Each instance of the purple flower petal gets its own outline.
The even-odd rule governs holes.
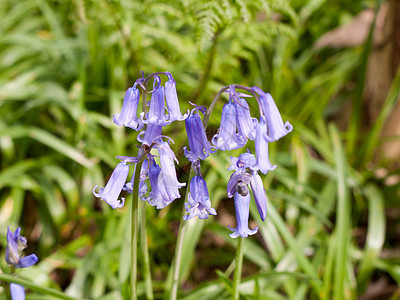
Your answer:
[[[172,122],[166,121],[167,118],[165,114],[165,94],[164,87],[160,85],[154,90],[152,94],[150,104],[149,112],[148,112],[145,117],[148,119],[144,119],[144,114],[142,112],[141,117],[141,118],[144,124],[150,124],[160,126],[164,126],[169,124]]]
[[[176,87],[176,83],[171,74],[172,73],[166,72],[165,74],[167,75],[169,79],[165,84],[165,93],[168,111],[169,116],[168,121],[171,122],[177,120],[181,121],[186,119],[189,114],[189,110],[186,114],[182,115],[180,110],[179,101],[177,95]]]
[[[38,261],[38,257],[34,254],[32,254],[21,258],[19,262],[14,266],[17,268],[25,268],[29,267],[33,265]]]
[[[167,142],[161,142],[157,147],[159,154],[160,160],[160,164],[163,174],[163,176],[159,178],[159,182],[162,177],[162,184],[164,185],[167,192],[169,196],[169,199],[174,200],[181,197],[179,193],[178,189],[186,185],[185,183],[178,183],[175,167],[174,160],[176,160],[175,154],[169,146]]]
[[[267,126],[266,128],[265,118],[261,115],[260,118],[258,125],[257,123],[256,136],[255,144],[257,163],[257,168],[264,174],[275,169],[277,167],[276,165],[272,165],[269,159],[268,147],[268,143],[266,140],[266,134]]]
[[[238,149],[243,147],[247,141],[246,137],[240,135],[236,133],[236,109],[234,103],[228,103],[224,105],[222,112],[220,128],[218,133],[212,138],[212,142],[216,147],[218,149],[224,151],[229,150]]]
[[[251,175],[247,173],[243,173],[235,171],[231,176],[228,182],[227,187],[227,194],[229,198],[233,197],[238,191],[242,194],[247,192],[248,194],[248,190],[247,185],[248,185],[250,181]]]
[[[272,97],[269,93],[264,93],[261,89],[257,87],[253,87],[252,89],[259,94],[259,98],[262,109],[267,121],[268,129],[267,141],[272,142],[277,140],[288,134],[288,133],[292,131],[293,127],[287,120],[284,124],[280,113]]]
[[[190,192],[188,195],[188,203],[185,203],[185,209],[190,214],[183,217],[184,220],[188,220],[196,216],[200,219],[207,219],[211,215],[215,215],[217,214],[214,208],[211,208],[211,202],[208,191],[207,185],[204,179],[200,176],[194,176],[190,183]]]
[[[249,153],[242,153],[238,158],[231,156],[231,160],[232,164],[228,167],[228,170],[234,170],[240,172],[245,172],[246,168],[248,168],[252,169],[256,168],[257,162],[256,158],[253,154]]]
[[[93,194],[98,198],[100,198],[105,201],[114,209],[123,207],[125,199],[121,197],[121,200],[117,200],[126,182],[127,177],[129,172],[129,166],[124,162],[122,162],[117,165],[112,174],[109,180],[104,188],[100,188],[98,193],[95,192],[98,186],[96,185],[93,189]]]
[[[262,220],[264,221],[266,217],[267,213],[267,203],[268,199],[265,191],[261,177],[256,173],[258,172],[254,172],[251,177],[250,184],[252,191],[256,204],[258,211]]]
[[[184,147],[184,154],[190,162],[195,162],[199,159],[203,160],[208,157],[210,153],[214,153],[216,150],[214,146],[213,148],[207,138],[202,122],[198,113],[193,114],[193,110],[191,114],[185,121],[186,128],[189,144],[190,150],[187,149],[187,147]]]
[[[10,284],[10,288],[11,296],[12,300],[24,300],[25,298],[25,291],[23,286],[13,283]]]
[[[246,100],[242,98],[237,98],[241,105],[235,102],[236,112],[236,117],[238,132],[239,135],[247,138],[251,140],[255,140],[256,130],[256,126],[258,122],[256,118],[252,118],[250,114],[249,106]]]
[[[235,209],[236,213],[237,227],[233,229],[229,227],[229,228],[233,233],[229,234],[231,238],[236,238],[240,236],[243,238],[247,237],[249,235],[253,235],[258,232],[258,227],[252,230],[248,229],[249,210],[250,200],[250,193],[245,196],[241,196],[240,194],[236,193],[234,199]]]
[[[113,119],[114,123],[120,126],[125,125],[123,126],[129,127],[137,131],[141,129],[143,125],[142,121],[137,117],[137,111],[140,95],[139,90],[134,87],[129,87],[124,97],[123,104],[121,111],[122,113],[114,114]]]
[[[145,145],[149,145],[150,146],[154,141],[154,140],[162,134],[162,126],[160,125],[148,124],[146,130],[139,133],[137,139],[139,142]]]
[[[19,251],[18,238],[20,235],[20,227],[18,227],[14,234],[8,227],[7,230],[7,244],[5,257],[8,264],[13,265],[17,264],[19,262],[20,256],[20,252],[24,249],[20,250]],[[25,246],[26,248],[26,244],[25,242]]]

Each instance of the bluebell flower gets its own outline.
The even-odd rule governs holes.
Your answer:
[[[186,114],[182,115],[180,109],[176,88],[176,83],[172,76],[172,74],[168,72],[165,72],[165,75],[167,75],[169,80],[165,82],[165,92],[166,100],[168,111],[168,121],[172,122],[173,121],[177,120],[181,121],[186,119],[189,114],[189,110]]]
[[[183,217],[184,220],[188,220],[196,216],[200,219],[207,219],[209,215],[217,215],[215,208],[211,208],[211,202],[208,191],[206,181],[200,176],[194,176],[190,183],[190,192],[188,195],[188,201],[185,205],[185,209],[190,214]]]
[[[164,126],[160,125],[148,124],[146,130],[142,131],[138,134],[137,140],[142,144],[150,146],[155,140],[157,138],[162,135],[162,127]]]
[[[112,174],[109,180],[104,188],[100,188],[98,194],[95,190],[97,189],[98,185],[93,188],[93,194],[98,198],[100,198],[105,201],[114,209],[123,207],[125,200],[123,197],[119,201],[118,198],[126,182],[128,175],[129,171],[129,167],[124,160],[117,165]]]
[[[222,112],[220,127],[219,132],[215,134],[212,140],[213,145],[215,145],[217,149],[223,151],[237,149],[241,148],[247,143],[247,138],[236,133],[236,109],[230,98],[230,102],[224,105]]]
[[[267,142],[272,142],[277,140],[291,132],[293,127],[287,120],[284,124],[280,113],[272,97],[269,93],[264,93],[261,89],[257,87],[253,87],[252,89],[259,94],[259,98],[262,110],[266,118],[268,127],[268,133],[266,136]]]
[[[228,170],[232,170],[240,172],[245,172],[246,168],[251,168],[249,169],[255,170],[257,167],[257,162],[256,157],[252,154],[248,152],[241,154],[238,158],[231,156],[231,160],[232,164],[228,167]]]
[[[268,146],[268,142],[266,136],[267,132],[267,128],[264,116],[261,115],[260,118],[258,125],[257,123],[256,131],[256,135],[255,146],[257,162],[257,168],[264,174],[275,169],[277,167],[276,165],[272,165],[269,159]]]
[[[21,229],[19,226],[14,233],[8,227],[7,232],[7,245],[5,255],[6,262],[11,265],[17,268],[25,268],[29,267],[33,265],[38,261],[38,257],[34,254],[26,256],[22,256],[22,252],[27,246],[27,242],[26,237],[20,236]]]
[[[140,96],[139,89],[135,88],[136,83],[133,87],[129,87],[124,97],[123,104],[121,111],[121,113],[115,114],[113,115],[113,119],[114,123],[120,126],[124,125],[125,126],[133,129],[137,131],[143,127],[143,123],[137,116],[137,110]]]
[[[172,122],[166,121],[167,118],[165,114],[165,94],[164,87],[160,85],[160,80],[158,76],[155,79],[155,84],[159,84],[157,85],[152,93],[151,98],[149,105],[149,112],[145,114],[146,119],[144,116],[144,112],[141,113],[141,118],[144,124],[149,124],[160,126],[164,126],[169,124]]]
[[[237,97],[238,102],[234,102],[236,109],[236,117],[238,133],[239,136],[245,137],[251,140],[255,140],[257,120],[256,118],[252,118],[250,114],[249,106],[246,100],[242,98]]]
[[[250,194],[243,196],[238,193],[236,193],[234,197],[235,210],[236,212],[237,227],[233,229],[229,227],[232,232],[230,235],[231,238],[236,238],[240,236],[243,238],[247,237],[249,235],[253,235],[258,232],[258,227],[252,230],[250,230],[248,226],[249,212],[250,198]]]
[[[227,187],[227,192],[228,198],[232,198],[237,192],[243,196],[249,194],[248,185],[249,184],[251,179],[251,175],[249,173],[245,172],[241,172],[235,171],[231,176],[228,182]]]
[[[151,191],[148,198],[146,198],[147,202],[151,205],[156,207],[157,209],[161,209],[165,207],[171,203],[175,199],[171,199],[166,189],[163,181],[164,175],[159,165],[155,163],[154,159],[150,157],[149,178],[151,189]]]
[[[255,200],[258,211],[261,218],[264,221],[266,217],[267,213],[267,202],[268,200],[267,195],[265,191],[261,177],[258,175],[257,171],[253,171],[251,175],[250,182],[250,186],[252,190],[253,196]]]
[[[24,287],[18,284],[12,283],[10,284],[10,288],[11,296],[12,300],[24,300],[25,298],[25,292]]]
[[[159,153],[160,164],[162,172],[162,176],[159,176],[158,182],[162,178],[162,182],[168,194],[169,199],[173,200],[181,197],[179,193],[178,189],[186,185],[186,183],[182,183],[178,182],[175,168],[174,159],[178,163],[174,153],[167,142],[163,142],[158,143],[156,147]]]
[[[185,157],[186,156],[190,162],[196,162],[198,159],[203,160],[208,157],[210,153],[214,153],[216,150],[214,146],[213,148],[207,138],[201,119],[198,112],[201,111],[204,115],[205,111],[205,107],[196,106],[191,112],[191,113],[185,122],[186,128],[189,144],[190,150],[185,147],[183,148]]]

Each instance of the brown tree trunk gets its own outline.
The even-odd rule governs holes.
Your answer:
[[[366,82],[366,88],[364,92],[364,98],[366,102],[370,123],[371,126],[376,119],[386,99],[398,67],[400,62],[400,0],[392,0],[382,9],[388,9],[383,20],[377,19],[377,29],[374,35],[374,46],[369,58]],[[385,141],[379,148],[377,154],[377,159],[388,159],[400,162],[400,141],[394,141],[387,138],[390,137],[400,137],[400,101],[396,106],[385,123],[382,130],[381,135]],[[379,36],[377,36],[376,32],[379,32]]]

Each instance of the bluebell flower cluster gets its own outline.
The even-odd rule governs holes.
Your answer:
[[[259,172],[266,174],[270,171],[273,171],[277,166],[272,164],[269,159],[268,144],[278,140],[293,130],[293,126],[288,122],[284,123],[277,107],[271,95],[256,87],[249,88],[235,85],[228,86],[229,102],[223,106],[220,127],[218,133],[214,135],[212,142],[218,150],[224,151],[243,148],[248,140],[255,140],[255,156],[249,152],[241,154],[238,158],[231,156],[231,166],[227,169],[235,171],[231,176],[227,185],[227,194],[229,198],[234,197],[234,201],[237,223],[237,227],[231,230],[230,237],[235,238],[240,236],[244,238],[257,232],[258,228],[249,229],[248,225],[250,200],[249,185],[259,213],[262,220],[265,220],[267,212],[267,197]],[[258,102],[260,110],[260,116],[258,121],[251,116],[248,104],[244,97],[252,96],[243,94],[237,92],[236,88],[244,89],[252,94]]]
[[[192,104],[194,106],[185,122],[185,125],[189,143],[190,150],[184,147],[184,154],[192,164],[195,175],[190,182],[190,191],[188,195],[188,201],[185,205],[186,212],[190,214],[184,216],[184,220],[188,220],[196,216],[200,219],[207,219],[211,215],[217,215],[215,208],[211,208],[211,202],[208,191],[207,185],[201,174],[201,161],[207,158],[211,153],[215,153],[216,150],[207,139],[206,132],[199,114],[200,112],[204,115],[207,109],[203,106],[199,106]]]
[[[26,238],[20,235],[21,229],[19,226],[14,233],[8,227],[7,232],[7,245],[5,255],[6,262],[10,265],[16,268],[25,268],[29,267],[33,265],[38,261],[38,257],[34,254],[26,256],[22,256],[22,252],[27,246],[27,242]],[[13,300],[21,300],[25,299],[25,291],[23,286],[11,282],[10,287],[11,295]]]
[[[237,222],[237,227],[232,229],[231,238],[244,237],[257,233],[257,228],[249,229],[248,224],[251,189],[261,219],[265,220],[267,212],[267,196],[259,173],[266,174],[278,167],[270,162],[268,150],[269,143],[276,141],[291,132],[294,127],[288,122],[284,122],[271,95],[258,87],[251,88],[237,85],[231,85],[223,88],[218,95],[225,91],[229,94],[229,101],[223,107],[219,131],[208,141],[200,114],[206,115],[207,107],[194,105],[193,109],[181,114],[175,81],[169,72],[157,72],[146,78],[142,75],[127,91],[124,98],[121,112],[113,116],[114,123],[120,126],[125,126],[140,132],[137,139],[141,144],[137,157],[117,156],[121,161],[116,167],[105,187],[96,192],[97,186],[93,188],[93,194],[107,202],[113,209],[124,207],[125,199],[120,197],[121,191],[133,193],[134,175],[130,181],[126,183],[129,173],[129,167],[133,165],[134,173],[139,171],[139,197],[160,210],[181,196],[178,190],[186,184],[178,182],[175,166],[176,158],[170,146],[170,138],[162,135],[162,129],[175,121],[184,121],[188,138],[189,147],[183,147],[184,154],[191,163],[195,174],[189,185],[188,201],[185,205],[186,213],[184,220],[195,218],[206,219],[211,215],[216,215],[216,211],[212,207],[206,182],[201,173],[201,161],[218,150],[225,151],[243,148],[249,140],[255,141],[255,155],[248,152],[241,154],[238,158],[231,157],[232,165],[227,169],[234,171],[227,185],[228,198],[234,198]],[[151,100],[146,103],[148,111],[137,113],[141,95],[139,87],[147,94],[151,93]],[[259,119],[252,117],[246,97],[253,97],[257,100],[259,109]],[[153,78],[153,90],[147,91],[147,81]],[[161,77],[161,73],[168,78],[163,87]],[[143,161],[140,170],[136,170],[136,163]],[[237,92],[237,88],[251,93],[251,95]],[[157,150],[157,155],[149,153],[152,149]]]
[[[126,182],[129,174],[129,168],[132,164],[135,172],[137,163],[144,158],[140,172],[139,197],[159,209],[163,208],[176,199],[180,197],[179,189],[186,184],[178,182],[175,167],[176,156],[170,147],[170,143],[163,140],[168,137],[162,135],[162,128],[170,124],[174,121],[184,121],[189,115],[188,111],[182,116],[176,90],[176,84],[170,72],[159,72],[150,75],[149,79],[153,77],[153,89],[149,92],[146,88],[148,79],[140,78],[127,91],[124,98],[121,112],[113,116],[114,123],[120,126],[124,125],[137,131],[142,130],[138,135],[137,139],[141,144],[137,157],[117,156],[121,161],[115,168],[105,187],[96,192],[98,186],[94,186],[93,193],[97,198],[101,198],[114,209],[123,207],[125,202],[123,197],[119,198],[122,191],[133,193],[133,187],[134,173],[130,182]],[[151,100],[146,104],[149,108],[148,112],[143,111],[138,115],[138,108],[140,97],[139,86],[147,93],[151,93]],[[159,74],[165,75],[168,79],[162,87]],[[157,150],[158,156],[149,153],[153,149]]]

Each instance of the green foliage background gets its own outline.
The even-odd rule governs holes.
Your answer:
[[[182,110],[190,108],[188,101],[208,106],[220,87],[233,83],[251,86],[256,85],[271,93],[284,117],[294,125],[295,131],[270,147],[270,160],[279,167],[263,178],[269,199],[267,220],[261,223],[255,207],[251,207],[251,227],[259,226],[259,234],[246,240],[243,281],[240,289],[243,299],[354,299],[365,292],[367,285],[384,276],[395,287],[400,283],[399,257],[391,254],[398,247],[394,229],[388,228],[385,208],[399,208],[395,195],[399,186],[385,187],[383,179],[375,179],[371,160],[381,123],[364,133],[352,132],[341,133],[328,121],[345,102],[356,101],[361,94],[370,45],[348,49],[313,49],[314,42],[326,32],[347,22],[364,8],[377,6],[373,1],[276,0],[166,1],[155,0],[141,1],[88,1],[2,0],[0,4],[0,232],[2,249],[5,250],[7,225],[14,229],[19,225],[30,243],[26,253],[36,252],[40,260],[34,267],[21,271],[19,275],[39,285],[63,290],[75,298],[120,299],[127,296],[127,279],[129,275],[129,195],[125,209],[113,210],[92,195],[92,187],[105,183],[116,163],[115,155],[136,155],[136,132],[113,125],[111,116],[120,110],[125,90],[143,73],[169,70],[175,77]],[[219,152],[206,160],[203,170],[218,216],[205,221],[190,221],[184,246],[180,297],[184,299],[230,299],[232,264],[237,241],[229,238],[227,225],[235,226],[233,201],[226,198],[226,184],[230,175],[227,169],[230,155],[238,156],[241,151]],[[147,217],[151,268],[156,298],[162,298],[175,248],[176,235],[184,201],[183,197],[161,211],[149,207],[141,208]],[[181,182],[187,181],[189,166],[182,149],[187,143],[183,122],[164,131],[175,140],[174,148],[180,162],[178,173]],[[222,106],[221,101],[211,117],[208,131],[210,138],[218,128]],[[399,91],[398,79],[393,86],[391,98]],[[40,294],[30,293],[30,299],[44,299]],[[251,108],[253,115],[257,115],[257,107],[253,102]],[[394,104],[389,95],[386,110]],[[144,298],[143,281],[138,289]],[[7,267],[3,260],[0,266],[4,271]]]

